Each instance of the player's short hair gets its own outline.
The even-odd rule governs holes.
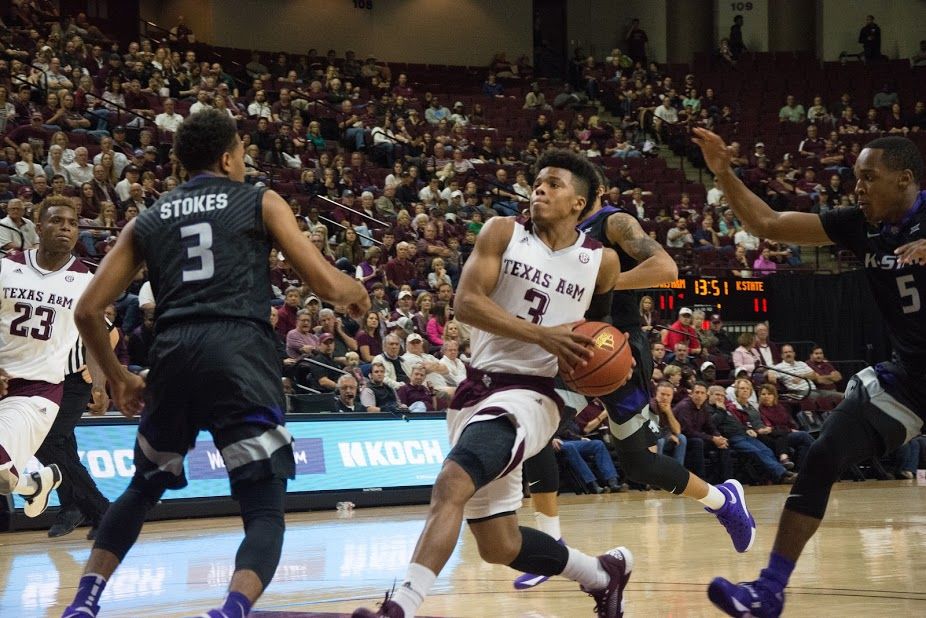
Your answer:
[[[224,153],[231,151],[235,146],[237,138],[237,130],[234,120],[226,113],[211,109],[192,114],[186,118],[177,131],[174,138],[174,152],[187,171],[191,174],[216,167]]]
[[[42,223],[46,222],[50,209],[56,207],[65,207],[70,209],[76,213],[76,208],[70,197],[65,196],[49,196],[42,202],[39,221]]]
[[[924,176],[924,162],[923,158],[914,142],[907,138],[898,136],[888,136],[871,140],[863,148],[883,150],[881,160],[885,167],[892,171],[902,171],[908,169],[912,172],[914,181],[919,184]]]
[[[584,156],[576,154],[570,151],[561,149],[553,149],[545,152],[535,163],[532,175],[535,177],[539,171],[547,167],[566,169],[572,173],[574,187],[577,194],[582,195],[586,198],[586,207],[580,215],[580,219],[592,207],[596,200],[599,183],[595,169],[591,162]]]
[[[661,388],[667,388],[673,391],[674,393],[675,388],[670,382],[666,381],[662,381],[657,384],[656,389],[657,390]]]

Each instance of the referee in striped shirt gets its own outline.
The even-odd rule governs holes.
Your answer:
[[[35,456],[44,465],[58,464],[64,479],[57,490],[60,506],[55,522],[48,531],[48,536],[53,538],[66,535],[82,524],[87,523],[91,526],[87,539],[94,539],[96,527],[109,505],[109,501],[100,491],[87,470],[80,462],[74,428],[86,411],[102,415],[108,407],[108,398],[105,391],[94,392],[86,368],[85,360],[86,350],[80,337],[69,355],[67,373],[63,386],[63,396],[58,414],[45,440]],[[115,315],[114,306],[107,309],[107,320],[115,346],[120,336],[113,322]]]

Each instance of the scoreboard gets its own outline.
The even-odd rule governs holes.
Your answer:
[[[707,314],[719,313],[725,321],[762,321],[768,318],[770,308],[767,290],[768,281],[763,279],[743,279],[731,277],[692,277],[679,279],[649,291],[654,298],[656,310],[661,314],[674,316],[681,307],[699,308],[704,309]]]

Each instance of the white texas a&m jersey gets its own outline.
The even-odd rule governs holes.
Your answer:
[[[79,300],[93,276],[83,263],[73,257],[58,271],[45,271],[36,264],[35,249],[0,259],[0,366],[12,378],[57,384],[65,378],[68,356],[78,337],[78,333],[73,314]]]
[[[534,234],[530,221],[516,220],[508,247],[502,257],[501,270],[497,284],[490,298],[514,316],[545,326],[554,326],[583,319],[593,296],[603,253],[603,245],[580,231],[576,242],[571,246],[554,252]],[[555,376],[558,371],[558,362],[556,357],[537,345],[502,337],[472,328],[472,366],[486,372],[524,374],[547,377]]]

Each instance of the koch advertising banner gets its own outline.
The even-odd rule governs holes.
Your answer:
[[[449,449],[445,419],[435,418],[403,422],[395,419],[373,420],[291,420],[286,425],[295,438],[294,448],[297,476],[287,487],[290,493],[334,490],[431,486]],[[109,425],[79,425],[75,431],[81,460],[105,496],[114,501],[126,487],[134,472],[133,451],[137,424],[126,423]],[[230,492],[223,460],[207,432],[201,432],[194,449],[187,454],[185,465],[188,486],[180,490],[165,492],[164,500],[228,496]],[[15,507],[23,508],[22,498],[14,495]],[[26,470],[36,469],[39,464],[34,459]],[[50,506],[58,506],[57,496],[53,495]]]

